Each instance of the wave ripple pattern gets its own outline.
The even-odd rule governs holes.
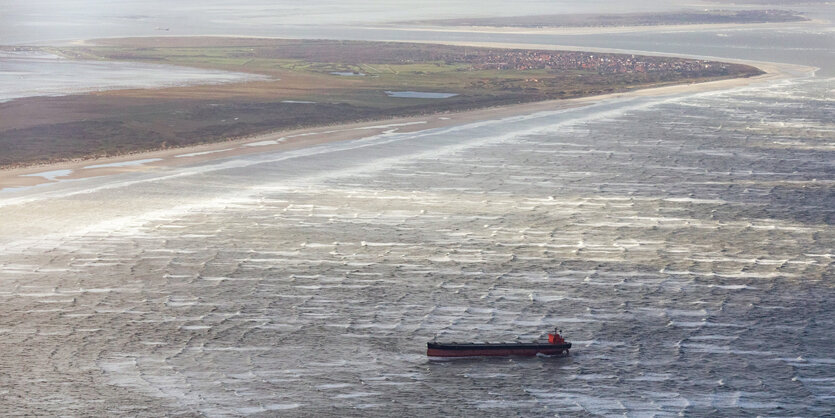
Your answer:
[[[392,134],[294,152],[241,157],[164,173],[134,173],[113,179],[62,184],[45,199],[22,200],[0,207],[0,414],[254,415],[387,415],[396,410],[407,415],[624,415],[823,415],[835,409],[835,357],[833,353],[833,274],[835,150],[832,143],[834,106],[818,79],[664,100],[636,99],[414,134]],[[433,338],[462,341],[524,341],[540,338],[557,324],[574,344],[570,358],[427,360],[424,343]],[[19,225],[43,229],[25,234]]]

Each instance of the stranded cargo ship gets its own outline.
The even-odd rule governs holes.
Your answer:
[[[431,342],[427,343],[427,355],[431,357],[461,357],[484,356],[524,356],[569,354],[571,343],[566,341],[556,329],[553,333],[548,333],[548,342],[516,343],[443,343]]]

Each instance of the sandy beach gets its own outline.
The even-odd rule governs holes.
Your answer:
[[[0,170],[0,190],[33,186],[57,181],[101,176],[134,171],[152,170],[162,167],[182,166],[217,159],[257,153],[292,150],[333,141],[351,140],[390,133],[405,133],[439,128],[544,111],[550,111],[588,105],[611,99],[646,96],[659,96],[729,89],[815,72],[814,68],[796,65],[723,59],[725,61],[751,65],[759,68],[766,73],[756,77],[723,80],[693,84],[676,85],[642,89],[633,91],[571,99],[546,101],[449,113],[398,118],[266,133],[254,136],[209,144],[130,154],[108,158],[76,160],[52,164]],[[444,42],[445,44],[480,47],[525,48],[560,50],[577,50],[615,53],[636,52],[601,48],[582,48],[560,45],[544,45],[474,42]],[[652,53],[654,55],[673,55]]]

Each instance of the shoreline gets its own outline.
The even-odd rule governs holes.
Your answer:
[[[147,171],[167,167],[177,167],[218,159],[265,152],[287,151],[334,141],[351,140],[388,133],[406,133],[439,128],[542,111],[550,111],[585,106],[605,100],[633,97],[660,96],[692,92],[693,93],[735,88],[757,83],[801,76],[805,73],[814,72],[815,68],[798,65],[723,59],[727,62],[733,62],[755,66],[766,73],[759,76],[718,80],[699,83],[679,84],[585,97],[534,102],[469,110],[329,125],[290,130],[282,130],[206,144],[152,151],[146,151],[104,158],[71,160],[57,163],[0,169],[0,192],[71,180],[137,171]],[[499,48],[531,48],[563,50],[580,50],[592,52],[623,52],[616,50],[601,48],[585,48],[551,45],[514,44],[481,42],[441,42],[448,45],[487,46]],[[671,56],[682,57],[682,54],[653,54],[657,56]]]

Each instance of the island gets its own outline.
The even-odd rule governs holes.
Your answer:
[[[181,86],[153,89],[128,89],[91,92],[54,97],[30,97],[0,103],[0,167],[14,167],[104,157],[238,139],[264,133],[309,127],[440,113],[558,99],[575,98],[661,86],[760,75],[763,71],[747,65],[683,58],[567,51],[485,48],[417,43],[208,37],[153,37],[145,38],[102,39],[68,47],[37,47],[51,53],[75,60],[132,61],[241,72],[265,76],[252,81],[221,84]]]

